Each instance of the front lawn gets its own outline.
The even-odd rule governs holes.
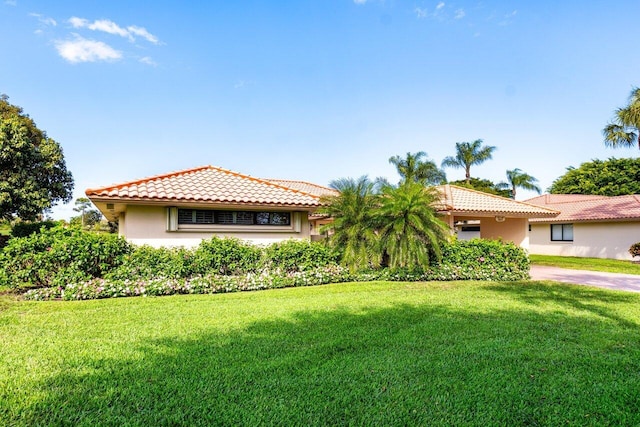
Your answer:
[[[531,254],[529,257],[533,265],[553,266],[563,268],[618,273],[633,274],[640,275],[640,265],[631,261],[608,259],[559,256],[541,255],[535,255]]]
[[[0,297],[0,425],[483,425],[640,425],[640,295],[546,282],[465,282],[367,282],[227,294],[113,299],[66,302],[29,302]]]

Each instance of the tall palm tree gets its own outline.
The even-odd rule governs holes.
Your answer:
[[[433,206],[438,200],[438,195],[432,187],[426,187],[420,183],[409,180],[397,187],[386,186],[381,191],[379,208],[376,213],[376,218],[379,225],[380,248],[389,258],[389,267],[399,267],[420,266],[424,268],[428,267],[431,253],[439,258],[441,254],[441,244],[447,239],[450,234],[448,226],[436,216],[436,212]]]
[[[377,206],[376,185],[365,176],[356,179],[350,178],[344,178],[332,181],[329,185],[340,192],[336,195],[321,197],[322,208],[318,211],[332,217],[333,221],[321,228],[321,232],[329,232],[330,243],[342,251],[342,262],[353,271],[357,269],[380,266],[381,256],[375,226],[374,212]]]
[[[634,88],[631,92],[627,106],[616,110],[614,119],[603,130],[604,141],[605,145],[615,148],[624,147],[632,147],[637,143],[640,150],[640,88]]]
[[[428,159],[427,154],[423,151],[415,153],[407,152],[405,159],[397,155],[389,158],[389,162],[395,166],[401,178],[401,182],[412,181],[418,182],[425,185],[430,184],[434,185],[446,182],[446,175],[433,161]]]
[[[492,154],[496,147],[492,146],[482,146],[483,140],[479,139],[471,143],[467,142],[462,142],[456,143],[456,157],[448,156],[442,162],[442,167],[465,168],[465,178],[468,185],[471,177],[470,172],[471,165],[479,165],[492,158]]]
[[[535,191],[539,194],[541,193],[540,187],[536,184],[538,180],[532,176],[524,172],[518,168],[506,171],[507,179],[508,182],[499,182],[498,187],[506,189],[507,187],[511,192],[511,196],[514,200],[516,197],[516,188],[521,188],[526,190]]]

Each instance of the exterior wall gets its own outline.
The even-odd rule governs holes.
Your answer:
[[[227,226],[221,227],[217,230],[177,231],[167,231],[167,211],[165,207],[159,206],[128,206],[125,215],[120,216],[119,231],[129,242],[141,245],[146,244],[156,247],[165,246],[179,246],[192,247],[196,246],[204,239],[209,239],[215,235],[221,237],[235,237],[256,244],[264,245],[288,239],[310,239],[308,216],[306,212],[300,212],[292,214],[292,224],[299,218],[300,224],[299,231],[295,231],[293,224],[288,230],[276,229],[271,226]]]
[[[632,244],[640,241],[640,222],[604,222],[602,223],[573,223],[573,242],[551,241],[550,224],[531,224],[531,237],[530,254],[604,258],[628,260],[633,259],[628,252],[629,248]]]
[[[502,222],[497,222],[493,216],[489,218],[480,218],[480,237],[484,239],[500,239],[506,241],[510,241],[525,249],[529,248],[528,218],[507,218]]]

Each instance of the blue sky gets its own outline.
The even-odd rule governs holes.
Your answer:
[[[211,164],[258,177],[296,179],[327,185],[332,179],[365,175],[398,179],[388,157],[424,150],[437,163],[454,152],[456,142],[480,139],[497,148],[493,160],[472,169],[472,176],[502,181],[507,169],[519,168],[538,178],[544,190],[569,167],[597,158],[638,157],[638,149],[611,150],[603,146],[601,132],[616,108],[624,105],[633,86],[640,85],[640,57],[637,53],[639,1],[415,1],[393,0],[240,1],[181,2],[0,0],[0,89],[63,147],[67,164],[75,179],[75,198],[83,196],[86,189],[196,166]],[[54,218],[70,218],[73,204],[54,208]],[[450,180],[463,179],[463,170],[445,169]],[[522,191],[519,200],[536,195]]]

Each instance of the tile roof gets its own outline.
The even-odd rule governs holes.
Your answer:
[[[592,221],[623,220],[640,219],[640,195],[631,195],[608,197],[609,196],[586,195],[558,194],[547,194],[527,200],[528,203],[557,210],[561,212],[556,218],[550,219],[540,219],[532,220],[532,222],[556,222],[579,221]]]
[[[297,190],[320,197],[324,195],[336,195],[340,193],[337,190],[330,188],[307,182],[303,181],[288,180],[278,179],[265,179],[267,181],[280,185],[293,189]]]
[[[454,185],[447,184],[434,187],[440,192],[442,205],[438,210],[445,211],[450,211],[454,213],[463,214],[467,213],[480,215],[484,214],[523,217],[533,218],[538,217],[543,217],[547,218],[556,216],[558,212],[550,208],[542,207],[487,193]]]
[[[86,190],[86,195],[91,199],[121,202],[134,201],[159,201],[172,202],[242,204],[302,207],[314,207],[319,206],[319,196],[298,189],[213,166],[203,166],[196,168],[178,171],[105,187]]]

